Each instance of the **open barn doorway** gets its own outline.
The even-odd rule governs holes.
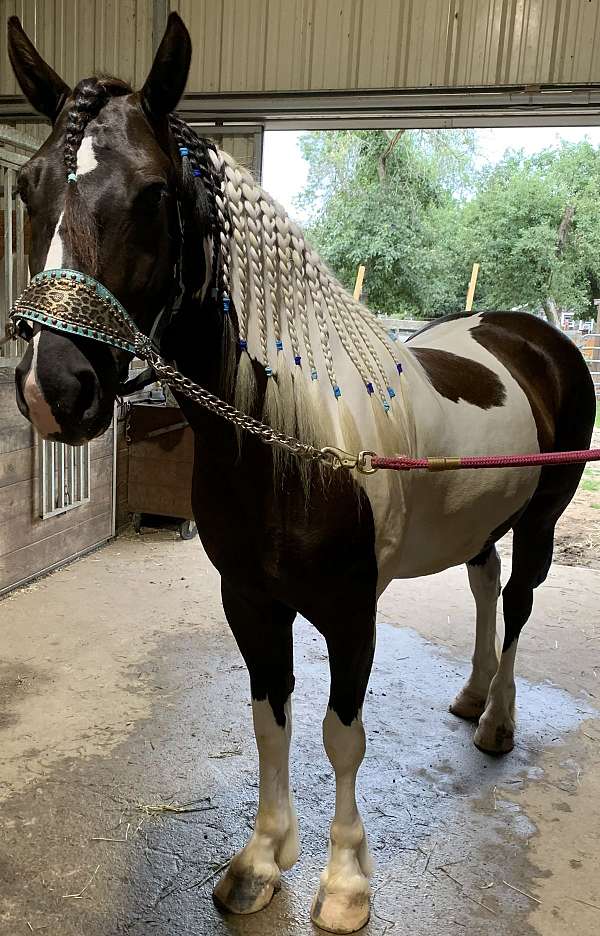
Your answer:
[[[473,313],[492,308],[524,310],[547,320],[570,336],[587,360],[599,400],[595,444],[600,445],[600,253],[597,248],[596,206],[600,197],[600,126],[540,126],[536,127],[289,130],[267,130],[264,141],[263,184],[290,212],[346,287],[353,290],[360,275],[360,297],[391,331],[405,339],[432,320],[470,308]],[[557,533],[557,555],[567,564],[600,568],[600,469],[592,463],[585,470],[582,484]]]

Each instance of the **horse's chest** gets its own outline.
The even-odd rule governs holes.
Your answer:
[[[325,489],[316,485],[308,500],[303,490],[290,483],[287,490],[274,490],[271,472],[248,473],[239,466],[233,471],[215,472],[201,464],[197,466],[193,495],[193,506],[202,543],[210,559],[223,576],[250,590],[258,590],[307,614],[314,598],[330,589],[335,590],[350,571],[375,590],[376,575],[374,522],[367,499],[347,480],[335,491],[335,481]]]

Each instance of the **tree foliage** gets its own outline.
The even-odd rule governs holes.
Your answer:
[[[557,308],[568,309],[583,317],[591,315],[591,301],[600,291],[600,230],[595,216],[600,199],[600,151],[587,142],[562,145],[527,158],[520,152],[511,152],[495,167],[479,169],[475,134],[471,131],[340,131],[305,134],[300,145],[309,166],[308,182],[298,201],[309,217],[308,235],[343,282],[352,288],[359,263],[367,265],[367,302],[383,312],[431,317],[462,309],[473,261],[481,263],[475,308],[526,308],[555,316]]]

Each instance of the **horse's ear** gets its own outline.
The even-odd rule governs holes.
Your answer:
[[[8,21],[8,51],[12,67],[17,80],[26,98],[36,110],[54,122],[70,92],[70,88],[60,77],[41,57],[23,29],[17,16],[11,16]]]
[[[177,105],[182,95],[187,81],[191,58],[192,47],[189,32],[177,13],[173,12],[169,15],[164,36],[156,53],[149,75],[140,93],[143,107],[150,118],[159,119],[171,113]]]

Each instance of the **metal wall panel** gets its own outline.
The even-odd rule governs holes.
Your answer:
[[[0,0],[1,47],[0,62],[0,94],[19,94],[6,53],[4,30],[7,17],[15,14],[19,16],[24,27],[42,55],[61,75],[68,83],[73,84],[80,79],[101,72],[115,75],[131,82],[138,88],[143,82],[151,64],[153,4],[151,0]]]
[[[188,92],[203,93],[449,87],[600,82],[600,0],[217,0],[172,0],[170,7],[179,11],[193,34],[194,52]],[[16,12],[46,59],[71,83],[82,77],[100,71],[119,75],[140,87],[151,63],[155,0],[0,0],[0,23]],[[3,48],[0,58],[0,95],[19,93]]]
[[[484,86],[498,84],[548,84],[600,82],[600,2],[596,0],[220,0],[173,0],[170,7],[179,11],[190,29],[195,46],[189,92],[241,92]]]

